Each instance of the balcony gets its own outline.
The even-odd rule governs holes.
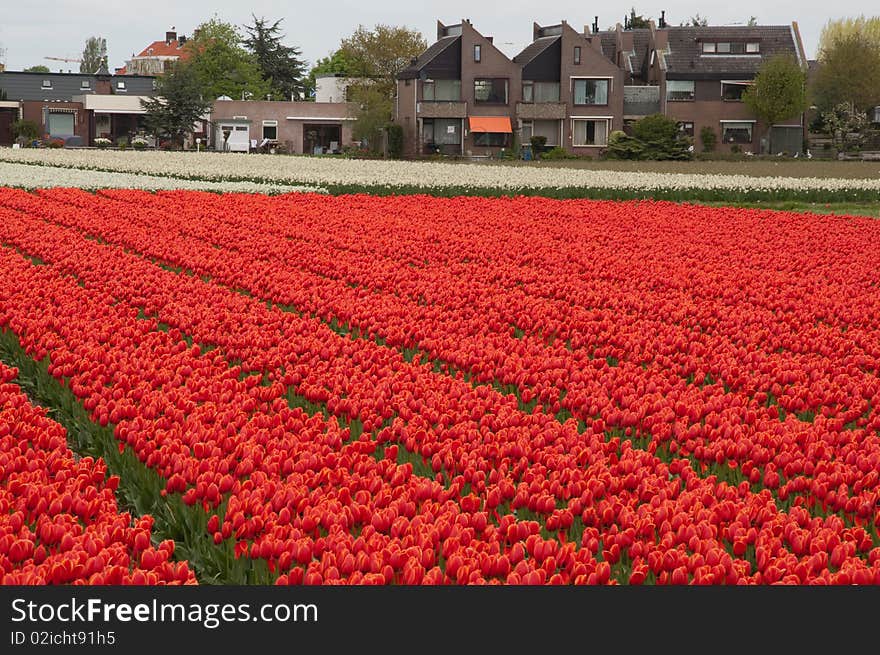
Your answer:
[[[516,106],[516,115],[518,119],[527,120],[556,120],[566,118],[566,104],[560,102],[528,103],[518,102]]]
[[[467,115],[467,102],[443,101],[423,101],[416,104],[416,111],[418,118],[465,118]]]

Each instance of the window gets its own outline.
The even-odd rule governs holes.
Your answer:
[[[749,122],[722,122],[722,138],[723,142],[728,143],[747,144],[752,142],[752,135],[753,123]]]
[[[90,81],[88,80],[82,80],[81,83],[81,89],[90,89]]]
[[[125,81],[117,81],[116,86],[117,90],[121,90],[123,91],[126,89],[126,85]]]
[[[705,54],[714,54],[716,51],[716,44],[713,42],[702,42],[702,52]]]
[[[461,119],[444,119],[436,118],[434,119],[424,119],[422,129],[422,138],[425,145],[461,145]]]
[[[523,80],[523,102],[530,103],[559,102],[560,86],[559,82],[536,82],[529,80]]]
[[[262,123],[262,139],[277,140],[277,120],[264,120]]]
[[[721,93],[723,101],[741,102],[743,94],[750,84],[750,82],[744,81],[737,81],[733,82],[721,81]]]
[[[508,143],[508,133],[476,132],[474,133],[474,145],[481,147],[507,147]]]
[[[607,119],[576,119],[572,121],[572,140],[573,146],[605,146],[607,143],[608,123]]]
[[[695,96],[695,84],[693,80],[667,80],[666,87],[666,97],[667,101],[693,101]]]
[[[481,45],[475,43],[474,48],[474,62],[480,62],[481,60]]]
[[[608,105],[608,95],[609,79],[574,79],[574,105]]]
[[[43,79],[41,84],[41,88],[44,89],[50,89],[52,88],[52,84],[51,80],[47,79]]]
[[[694,122],[678,122],[678,127],[680,136],[694,137]]]
[[[727,54],[731,52],[731,43],[727,42],[720,42],[716,44],[716,53],[721,54]]]
[[[235,131],[248,131],[248,127],[246,126],[235,126]]]
[[[423,99],[426,101],[459,101],[461,93],[461,80],[426,80],[423,84]]]
[[[574,50],[574,61],[573,63],[578,66],[581,62],[581,47],[575,45]]]
[[[747,42],[745,46],[745,52],[748,54],[756,54],[760,52],[760,46],[759,42]]]
[[[504,78],[494,78],[492,79],[476,79],[474,82],[474,96],[476,104],[508,104],[508,80]]]
[[[559,145],[559,125],[560,121],[556,120],[533,120],[531,126],[530,136],[544,136],[546,139],[545,147],[553,147]],[[523,142],[528,144],[528,141]]]

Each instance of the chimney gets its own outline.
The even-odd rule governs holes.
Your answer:
[[[181,47],[186,44],[188,38],[184,35],[180,35],[178,43],[180,47]]]
[[[486,40],[491,44],[493,43],[493,37],[491,36],[485,36]]]
[[[665,14],[665,10],[663,10],[662,12],[661,10],[661,15],[659,21],[659,26],[660,28],[664,28],[666,27]]]
[[[176,40],[177,36],[176,31],[174,31],[174,27],[172,27],[172,30],[166,32],[166,37],[165,39],[166,45],[170,45],[170,43]]]
[[[598,33],[599,29],[598,16],[594,16],[594,22],[592,28],[593,33]]]

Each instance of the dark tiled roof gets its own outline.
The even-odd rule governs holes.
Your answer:
[[[616,63],[616,32],[612,31],[605,31],[599,33],[603,55],[612,61]]]
[[[562,37],[558,36],[550,36],[536,39],[513,58],[513,62],[525,65],[531,61],[548,47]]]
[[[714,77],[726,75],[755,76],[764,60],[779,54],[786,54],[798,59],[800,55],[790,26],[710,26],[708,27],[671,27],[667,29],[668,37],[668,51],[664,54],[669,78],[686,78]],[[701,49],[701,41],[760,41],[760,56],[746,55],[703,55]]]
[[[420,71],[435,58],[451,46],[460,41],[461,36],[450,36],[440,38],[419,56],[415,64],[409,66],[401,71],[398,75],[398,79],[413,79],[418,78]]]
[[[629,56],[632,72],[637,75],[642,74],[646,69],[648,57],[648,49],[650,41],[650,30],[646,29],[635,29],[630,31],[633,41],[633,49],[634,55]]]

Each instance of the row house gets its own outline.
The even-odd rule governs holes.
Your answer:
[[[466,20],[456,25],[437,24],[437,41],[398,75],[395,120],[404,129],[405,153],[411,156],[437,153],[475,156],[493,154],[518,142],[525,145],[533,135],[545,136],[547,146],[558,146],[573,154],[594,154],[603,149],[612,130],[627,130],[634,120],[660,112],[676,120],[683,133],[693,138],[698,149],[703,128],[713,131],[719,150],[767,151],[767,133],[774,151],[798,152],[803,146],[804,117],[796,116],[774,126],[763,125],[742,102],[742,92],[751,84],[762,63],[775,55],[786,54],[805,67],[807,63],[796,22],[788,26],[747,26],[669,27],[663,13],[658,26],[651,22],[648,28],[599,31],[598,18],[581,32],[564,22],[549,26],[533,25],[533,42],[510,60]]]
[[[73,136],[82,145],[91,145],[98,136],[116,141],[128,138],[143,126],[144,111],[140,101],[154,92],[154,77],[133,75],[113,76],[103,67],[96,74],[0,71],[0,88],[6,100],[0,104],[0,145],[10,145],[13,140],[11,127],[13,122],[20,119],[28,120],[37,124],[42,135],[67,140]]]

